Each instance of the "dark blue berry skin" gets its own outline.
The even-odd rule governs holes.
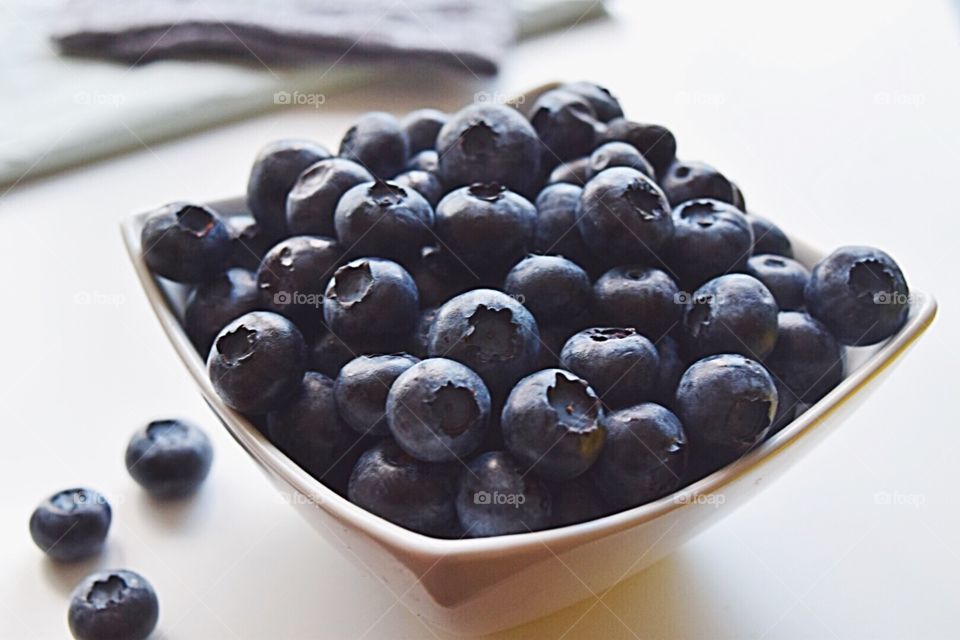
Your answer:
[[[86,577],[72,593],[68,614],[68,622],[72,636],[78,640],[142,640],[148,637],[156,626],[159,615],[159,606],[156,594],[151,584],[139,574],[126,570],[107,570],[94,573]]]
[[[409,156],[408,140],[405,131],[398,119],[390,114],[382,112],[368,112],[360,117],[348,130],[341,141],[339,152],[339,156],[358,163],[363,166],[376,177],[385,180],[393,177],[402,170]]]
[[[409,190],[412,190],[418,193],[430,204],[431,208],[435,207],[447,192],[435,173],[421,170],[409,170],[398,175],[393,182]]]
[[[32,539],[47,556],[57,561],[70,562],[90,557],[101,551],[111,523],[112,513],[109,503],[102,495],[89,489],[73,488],[56,493],[37,506],[30,518],[29,527]]]
[[[654,168],[658,176],[662,176],[674,161],[676,156],[677,142],[671,131],[661,125],[640,123],[627,120],[621,117],[608,121],[606,129],[600,138],[601,142],[620,141],[627,142],[637,149]]]
[[[590,308],[592,293],[590,278],[583,269],[571,261],[559,256],[535,256],[524,258],[508,272],[504,285],[504,291],[513,296],[530,310],[541,327],[549,324],[568,323],[572,319],[586,315]]]
[[[538,253],[564,256],[587,270],[593,263],[589,250],[581,237],[577,222],[582,187],[563,182],[546,186],[536,198],[535,206],[537,213],[536,225],[533,243],[533,249]]]
[[[775,378],[788,388],[794,396],[807,403],[815,403],[838,384],[843,379],[844,363],[844,350],[823,324],[803,312],[785,311],[778,315],[778,336],[775,348],[764,362]]]
[[[910,304],[909,288],[897,263],[886,253],[878,249],[861,246],[846,246],[836,250],[817,264],[814,268],[805,290],[807,310],[814,317],[823,322],[842,345],[865,346],[875,344],[895,334],[906,322]]]
[[[552,507],[552,526],[557,527],[568,526],[597,519],[610,514],[611,510],[603,501],[588,473],[570,480],[551,483]]]
[[[354,346],[335,334],[327,332],[319,336],[312,342],[308,358],[308,368],[322,373],[333,378],[337,376],[341,368],[358,355]]]
[[[430,358],[411,366],[399,376],[391,387],[387,396],[385,413],[390,432],[396,441],[409,455],[426,462],[441,462],[464,459],[473,452],[484,438],[490,419],[491,401],[489,392],[479,376],[461,363],[444,358]]]
[[[700,457],[716,461],[728,462],[746,453],[766,436],[777,410],[778,398],[773,378],[760,363],[737,354],[722,354],[704,358],[691,365],[682,376],[677,389],[675,408],[694,452]]]
[[[440,178],[446,186],[452,189],[478,182],[497,182],[518,193],[529,196],[536,188],[540,174],[541,144],[534,129],[518,111],[503,105],[475,104],[467,107],[452,116],[439,132],[436,147],[440,157]]]
[[[459,464],[431,464],[420,461],[408,455],[392,440],[386,439],[364,453],[357,462],[349,479],[348,496],[352,502],[389,521],[417,532],[432,536],[449,537],[457,535],[459,528],[454,502]]]
[[[352,256],[376,256],[404,262],[417,255],[421,247],[433,239],[432,228],[434,221],[433,208],[417,190],[392,182],[377,181],[358,185],[345,193],[338,203],[334,219],[337,237],[342,245],[347,248]]]
[[[743,274],[728,274],[709,281],[696,290],[684,314],[684,335],[689,355],[696,357],[722,353],[740,353],[758,360],[765,358],[773,349],[777,339],[777,304],[769,290],[754,277]]]
[[[575,185],[581,187],[585,185],[592,175],[592,172],[589,155],[576,159],[561,163],[552,169],[547,179],[548,186],[555,184],[566,183]]]
[[[547,369],[530,375],[520,380],[511,392],[501,413],[501,426],[506,447],[521,465],[544,477],[559,480],[574,478],[584,473],[595,461],[604,445],[604,429],[601,423],[603,408],[596,394],[586,381],[567,371],[559,369]]]
[[[295,462],[318,480],[328,481],[334,471],[334,467],[350,446],[358,440],[358,436],[339,417],[335,394],[335,382],[329,377],[316,371],[309,371],[304,375],[298,391],[280,408],[267,415],[267,435],[270,441]]]
[[[347,340],[370,340],[379,336],[398,335],[409,335],[415,327],[419,313],[419,301],[417,287],[409,273],[395,262],[378,258],[359,258],[338,269],[328,284],[323,305],[324,319],[330,331]]]
[[[331,154],[327,149],[310,141],[298,140],[280,140],[269,144],[262,148],[254,162],[248,181],[247,192],[247,204],[252,214],[262,229],[266,237],[275,242],[286,234],[286,205],[288,195],[302,173],[317,162],[330,158]]]
[[[636,169],[651,179],[655,179],[655,172],[651,164],[631,144],[621,141],[611,141],[603,144],[595,149],[590,156],[590,164],[591,174],[595,175],[609,168],[618,167],[626,167]]]
[[[260,226],[251,215],[233,215],[224,217],[224,221],[230,233],[232,249],[228,265],[232,267],[256,271],[263,256],[272,245],[271,240],[266,237]]]
[[[580,96],[588,101],[592,107],[598,119],[604,123],[614,119],[623,117],[623,111],[617,99],[604,87],[589,82],[580,81],[563,84],[560,89]]]
[[[767,435],[767,439],[782,430],[801,414],[800,407],[801,402],[779,378],[775,376],[775,384],[778,396],[778,404],[776,413],[772,422],[770,430]]]
[[[672,214],[675,231],[672,244],[668,253],[668,264],[683,286],[690,290],[713,278],[729,272],[743,270],[751,253],[754,240],[751,225],[745,215],[733,206],[717,200],[697,199],[684,202],[674,208]]]
[[[385,417],[385,410],[387,395],[392,385],[401,374],[420,360],[408,354],[401,354],[360,356],[345,364],[336,378],[335,393],[337,406],[341,416],[349,426],[362,435],[385,436],[390,434]]]
[[[661,177],[659,183],[670,202],[676,206],[693,199],[713,199],[733,205],[742,200],[742,194],[738,195],[738,191],[731,181],[713,167],[705,163],[679,160],[672,164],[669,168]]]
[[[657,387],[653,397],[656,402],[669,408],[673,408],[677,385],[681,376],[687,368],[687,364],[683,359],[680,346],[674,338],[668,335],[660,338],[655,345],[657,349],[660,361],[660,366]]]
[[[523,197],[496,183],[476,183],[451,192],[442,199],[436,209],[436,232],[445,247],[477,273],[503,273],[527,253],[532,243],[537,219],[535,206]]]
[[[154,497],[162,499],[183,497],[194,493],[207,477],[213,460],[213,448],[207,435],[196,426],[182,420],[160,420],[151,422],[132,436],[125,453],[126,468],[135,481]]]
[[[141,234],[141,247],[144,260],[154,273],[175,282],[196,283],[210,279],[226,269],[229,263],[233,248],[230,231],[217,213],[210,208],[197,204],[179,202],[166,205],[150,213],[145,221]]]
[[[409,145],[409,151],[412,155],[424,150],[431,150],[435,149],[438,134],[449,118],[447,114],[435,109],[426,108],[413,111],[402,118],[401,125],[406,135]]]
[[[584,241],[596,257],[607,262],[652,264],[667,246],[673,235],[674,227],[669,204],[663,193],[655,183],[634,168],[616,167],[600,172],[588,182],[582,193],[577,224]]]
[[[411,346],[411,353],[419,358],[426,358],[429,351],[429,338],[432,327],[439,310],[437,307],[427,309],[423,309],[420,313],[416,327],[414,331],[413,342]]]
[[[459,361],[480,375],[494,396],[501,396],[521,377],[531,372],[537,361],[540,349],[539,329],[531,313],[517,301],[502,292],[488,289],[477,289],[454,297],[440,308],[431,331],[429,353],[431,357],[445,357]]]
[[[215,390],[225,404],[243,413],[262,414],[274,409],[297,389],[304,374],[307,355],[304,338],[294,323],[277,313],[258,311],[243,315],[231,322],[218,334],[207,360],[208,374]]]
[[[783,256],[769,254],[753,255],[747,262],[745,273],[754,277],[763,283],[770,291],[781,310],[795,310],[800,309],[805,305],[804,290],[810,276],[810,271],[797,261]]]
[[[288,232],[295,235],[312,235],[335,236],[334,217],[337,204],[342,196],[348,191],[359,184],[374,181],[373,175],[362,165],[344,158],[328,158],[312,165],[301,174],[287,195],[285,212]]]
[[[552,501],[549,489],[545,482],[533,474],[526,473],[526,467],[520,464],[508,453],[501,451],[489,451],[478,456],[471,461],[468,468],[461,472],[455,505],[461,526],[468,537],[482,537],[536,531],[550,526],[552,515]]]
[[[602,129],[602,125],[589,101],[574,93],[560,89],[556,89],[546,92],[537,98],[529,113],[529,119],[545,148],[544,159],[547,165],[583,156],[589,154],[596,145],[596,140]]]
[[[652,501],[669,494],[680,486],[687,462],[687,439],[679,418],[665,407],[654,403],[641,403],[606,415],[603,422],[607,435],[607,442],[599,458],[591,469],[591,474],[605,502],[613,509],[624,510]]]
[[[753,254],[773,254],[793,258],[792,246],[789,239],[783,231],[767,218],[753,214],[748,214],[748,219],[751,225],[754,236]]]
[[[439,171],[439,155],[434,149],[427,149],[414,154],[407,163],[406,168],[406,172],[415,171],[422,171],[437,175]]]
[[[614,407],[626,406],[650,399],[656,390],[659,377],[659,356],[652,342],[631,328],[592,328],[577,333],[567,341],[560,354],[561,366],[586,379],[607,406]]]
[[[417,284],[421,306],[425,308],[434,307],[443,303],[457,295],[478,287],[483,284],[476,273],[471,271],[458,257],[438,246],[428,246],[421,249],[419,261],[411,267],[411,274]]]
[[[625,265],[606,271],[593,285],[594,300],[599,314],[606,322],[614,325],[634,328],[641,334],[655,341],[681,323],[683,307],[678,301],[679,289],[671,277],[663,271],[638,265]]]
[[[215,338],[221,329],[232,320],[248,312],[261,308],[261,298],[254,273],[240,268],[233,268],[192,290],[187,299],[184,316],[184,329],[199,353],[205,357],[209,352]]]
[[[305,334],[314,335],[321,329],[323,318],[323,298],[327,284],[343,258],[343,248],[334,238],[319,236],[293,236],[280,241],[264,256],[256,276],[262,304],[265,308],[283,315],[294,321]]]

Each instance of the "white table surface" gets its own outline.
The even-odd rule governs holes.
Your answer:
[[[383,586],[328,547],[276,494],[201,401],[147,307],[121,245],[116,223],[126,213],[176,199],[222,197],[242,190],[251,159],[263,141],[282,136],[312,136],[333,144],[356,113],[369,107],[403,111],[426,102],[450,109],[480,89],[507,94],[552,78],[593,78],[615,89],[635,119],[663,122],[675,130],[683,157],[711,161],[740,183],[750,206],[820,246],[866,243],[885,248],[903,264],[910,283],[940,297],[941,317],[877,395],[821,447],[745,507],[645,573],[594,599],[499,637],[506,638],[960,638],[957,576],[960,571],[960,495],[955,488],[960,450],[956,330],[960,199],[956,191],[960,151],[960,5],[932,0],[927,2],[683,3],[620,2],[617,20],[598,22],[523,44],[493,86],[449,78],[442,91],[435,74],[412,72],[389,87],[328,97],[321,111],[290,109],[18,187],[0,197],[0,257],[4,311],[0,316],[0,422],[4,435],[0,482],[0,638],[64,638],[67,594],[84,573],[98,566],[123,566],[142,572],[155,584],[162,602],[157,638],[425,638],[434,633],[406,611]],[[185,416],[207,428],[217,449],[214,467],[204,491],[192,501],[159,507],[146,498],[123,470],[123,452],[129,433],[150,418]],[[66,570],[47,562],[29,539],[26,520],[43,496],[70,485],[92,486],[111,498],[116,516],[104,557]]]

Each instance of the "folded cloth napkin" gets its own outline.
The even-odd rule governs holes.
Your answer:
[[[133,63],[172,58],[230,58],[270,64],[300,64],[349,57],[351,61],[406,58],[410,60],[436,62],[465,69],[474,74],[494,74],[502,54],[515,37],[516,18],[508,0],[69,0],[64,7],[52,38],[63,52],[115,59]]]

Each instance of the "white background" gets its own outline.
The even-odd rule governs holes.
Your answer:
[[[505,638],[944,638],[960,636],[957,577],[960,572],[960,501],[956,488],[960,439],[957,388],[958,346],[956,332],[960,199],[957,189],[960,160],[960,4],[929,0],[921,2],[687,3],[620,2],[616,19],[596,22],[520,45],[494,84],[421,71],[398,74],[392,86],[328,97],[321,111],[291,109],[39,181],[26,182],[0,198],[0,337],[0,577],[0,637],[64,637],[67,594],[84,573],[98,566],[124,566],[144,573],[162,598],[159,638],[420,638],[433,636],[378,583],[331,549],[283,503],[202,403],[146,305],[121,247],[117,224],[124,214],[175,199],[207,199],[241,192],[252,157],[263,142],[280,136],[307,136],[335,144],[354,114],[370,107],[400,111],[428,104],[450,109],[481,89],[509,94],[551,79],[594,79],[614,89],[633,118],[668,124],[678,136],[681,157],[711,161],[741,185],[750,207],[821,247],[860,242],[884,248],[900,261],[912,286],[940,297],[941,317],[877,395],[822,446],[743,509],[646,572],[596,599],[501,636]],[[149,418],[185,416],[207,428],[217,449],[209,483],[195,500],[168,506],[153,505],[125,473],[122,454],[129,434]],[[46,561],[29,539],[26,520],[43,496],[73,484],[97,488],[111,498],[115,517],[105,557],[65,570]]]

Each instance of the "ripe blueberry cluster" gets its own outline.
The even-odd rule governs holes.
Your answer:
[[[267,145],[254,162],[247,191],[249,214],[225,218],[205,205],[178,202],[153,212],[142,231],[143,258],[159,277],[193,285],[184,316],[185,330],[206,359],[212,384],[225,403],[253,419],[273,443],[311,474],[373,513],[417,532],[445,537],[502,535],[580,522],[653,501],[745,454],[837,385],[844,373],[844,346],[873,344],[892,336],[906,321],[909,291],[899,267],[885,252],[865,247],[841,247],[810,270],[793,259],[790,241],[771,221],[747,212],[743,192],[710,164],[676,159],[677,139],[663,126],[627,120],[616,98],[597,85],[578,81],[541,94],[526,114],[507,105],[473,104],[452,115],[422,109],[399,119],[384,113],[366,113],[345,134],[337,154],[309,141],[287,140]]]

